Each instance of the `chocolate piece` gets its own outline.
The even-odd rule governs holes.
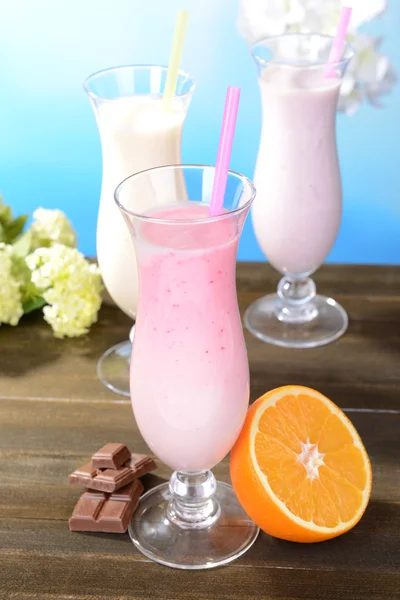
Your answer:
[[[88,478],[93,478],[97,473],[97,469],[93,467],[91,462],[89,462],[75,471],[74,472],[73,474],[77,477]]]
[[[134,470],[136,477],[141,477],[157,468],[155,461],[150,457],[146,455],[132,453],[130,461],[127,461],[124,466],[130,466],[131,469]]]
[[[114,500],[124,501],[128,501],[134,498],[134,497],[136,493],[136,483],[137,479],[131,483],[119,489],[111,495]]]
[[[84,466],[77,469],[72,473],[68,475],[68,479],[69,483],[78,485],[89,486],[98,472],[97,469],[91,469],[91,463]]]
[[[119,489],[113,493],[109,494],[105,492],[89,489],[86,492],[86,497],[90,498],[99,499],[108,499],[111,495],[114,500],[128,501],[133,498],[136,488],[136,480],[129,484]]]
[[[108,499],[104,505],[98,517],[97,523],[99,526],[101,531],[107,531],[115,533],[123,533],[126,531],[133,514],[133,512],[137,505],[137,501],[134,505],[133,501],[121,501]]]
[[[98,471],[97,469],[93,469],[91,463],[89,463],[77,469],[72,473],[68,477],[69,483],[79,485],[88,486],[95,476],[97,475]]]
[[[141,467],[149,461],[152,461],[151,457],[148,456],[143,454],[131,453],[133,454],[130,454],[129,460],[131,468],[137,468]]]
[[[70,531],[84,531],[114,533],[125,533],[134,511],[137,506],[143,487],[140,481],[137,480],[132,483],[128,492],[108,495],[91,490],[82,494],[69,521],[69,527]]]
[[[156,469],[156,465],[153,459],[145,455],[132,454],[131,459],[126,462],[122,468],[118,469],[108,469],[102,470],[92,468],[92,462],[76,470],[68,477],[69,483],[83,486],[98,491],[112,493],[131,482]]]
[[[121,469],[113,470],[109,469],[105,470],[99,470],[97,474],[90,482],[91,489],[112,493],[136,479],[137,479],[135,472],[130,467],[122,467]]]
[[[106,500],[100,498],[96,499],[85,494],[83,494],[78,501],[71,517],[69,520],[69,526],[70,530],[81,531],[89,531],[94,530],[90,528],[96,524],[97,518]]]
[[[85,493],[85,497],[89,499],[89,498],[93,499],[104,500],[108,498],[111,494],[104,492],[91,489],[87,489]],[[120,492],[115,492],[116,494]],[[124,489],[126,488],[121,488]]]
[[[104,446],[93,455],[92,460],[92,464],[93,468],[102,469],[119,469],[126,461],[130,459],[131,453],[125,444],[109,443]]]
[[[113,470],[109,469],[105,470],[97,470],[92,478],[81,468],[69,475],[69,482],[73,484],[82,485],[91,489],[94,490],[112,493],[118,489],[126,485],[137,478],[136,473],[129,467],[122,467],[121,469]]]

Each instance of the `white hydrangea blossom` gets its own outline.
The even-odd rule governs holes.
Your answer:
[[[379,52],[380,39],[370,35],[358,33],[357,29],[362,25],[381,15],[387,8],[387,0],[348,0],[344,3],[340,0],[282,0],[240,0],[239,7],[238,30],[248,43],[252,43],[264,37],[282,34],[286,32],[318,32],[330,35],[335,34],[342,6],[351,6],[353,10],[349,28],[348,39],[357,53],[350,64],[341,87],[339,109],[350,115],[355,113],[363,102],[368,101],[375,106],[380,106],[379,97],[390,92],[396,81],[395,71],[388,58]]]
[[[77,240],[76,235],[71,223],[63,212],[57,209],[49,209],[39,208],[33,212],[33,221],[30,229],[32,236],[32,248],[49,247],[56,243],[62,244],[69,247],[76,247]]]
[[[349,115],[354,114],[364,101],[368,101],[373,105],[378,107],[382,106],[379,97],[390,92],[396,81],[395,71],[388,58],[379,52],[379,44],[381,40],[366,34],[354,33],[356,34],[350,34],[349,39],[355,51],[355,54],[349,65],[343,80],[339,102],[339,109]]]
[[[37,288],[48,305],[43,310],[45,320],[50,324],[56,337],[75,337],[87,333],[89,327],[97,320],[97,316],[101,303],[101,276],[97,266],[89,264],[78,250],[60,244],[56,244],[49,248],[38,248],[26,258],[26,262],[32,273],[32,281]]]
[[[344,2],[339,0],[239,0],[238,30],[249,43],[270,35],[277,35],[287,32],[319,32],[330,35],[334,35],[337,27],[341,10],[344,5],[353,7],[349,31],[354,32],[362,25],[383,14],[387,8],[387,0],[348,0]]]
[[[20,284],[14,276],[12,272],[12,246],[0,242],[0,325],[3,324],[17,325],[23,313],[21,298]]]

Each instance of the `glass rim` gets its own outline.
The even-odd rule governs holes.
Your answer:
[[[130,64],[126,65],[121,65],[105,68],[92,73],[83,81],[83,88],[88,95],[95,100],[112,101],[116,98],[111,98],[97,94],[89,89],[90,84],[93,80],[102,75],[105,75],[114,71],[134,70],[143,71],[157,68],[163,71],[168,71],[168,66],[157,64]],[[184,98],[187,96],[192,94],[196,86],[195,79],[188,73],[182,69],[178,69],[178,77],[182,76],[191,82],[190,88],[186,92],[179,94],[175,93],[173,97],[180,98]],[[133,94],[124,97],[132,97],[140,94]],[[141,94],[146,96],[153,95],[151,94]],[[163,94],[159,94],[160,98]]]
[[[116,188],[114,194],[114,200],[120,210],[124,213],[142,221],[168,225],[203,224],[214,222],[228,218],[232,215],[240,213],[251,206],[256,194],[256,189],[253,182],[247,177],[233,170],[228,170],[228,176],[232,175],[249,187],[250,195],[249,199],[241,206],[214,216],[207,216],[203,218],[185,219],[176,219],[160,218],[136,212],[126,208],[122,203],[119,198],[121,192],[127,183],[133,179],[156,171],[160,172],[164,170],[175,170],[175,171],[187,169],[198,170],[213,169],[215,173],[215,165],[199,164],[174,164],[172,165],[165,165],[154,167],[140,171],[129,176],[122,181]]]
[[[250,52],[253,59],[257,65],[262,66],[269,65],[267,64],[278,65],[284,68],[291,68],[295,69],[299,68],[314,69],[323,68],[329,64],[333,67],[339,67],[349,62],[355,56],[355,51],[352,45],[347,41],[345,41],[344,49],[350,51],[350,56],[331,63],[325,62],[315,63],[311,62],[308,65],[292,64],[281,62],[274,60],[266,60],[256,55],[256,48],[263,45],[263,43],[276,40],[287,37],[287,38],[302,37],[304,38],[309,37],[317,38],[334,41],[334,36],[326,34],[312,33],[294,33],[286,33],[275,35],[267,36],[259,39],[250,45]]]

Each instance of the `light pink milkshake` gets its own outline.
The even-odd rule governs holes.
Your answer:
[[[335,116],[340,83],[340,79],[324,77],[322,67],[313,70],[296,67],[283,68],[271,66],[261,74],[260,83],[263,117],[263,124],[255,180],[257,196],[253,206],[253,223],[257,239],[267,258],[278,271],[289,274],[310,274],[318,268],[328,255],[337,237],[342,213],[342,195],[335,136]]]
[[[347,66],[353,55],[351,47],[346,43],[336,63],[330,60],[335,38],[318,34],[286,34],[279,36],[272,36],[253,44],[252,54],[258,69],[262,111],[262,129],[254,180],[257,192],[252,212],[253,225],[260,246],[267,259],[283,276],[278,285],[277,293],[264,296],[252,304],[245,313],[245,323],[248,329],[261,340],[281,346],[295,348],[310,348],[328,343],[338,338],[347,329],[348,319],[346,312],[334,299],[317,294],[315,284],[310,276],[324,261],[333,247],[339,230],[342,212],[342,187],[336,145],[335,122],[339,89]]]
[[[235,280],[235,260],[240,231],[236,219],[229,218],[211,222],[191,222],[183,227],[182,220],[207,219],[207,207],[199,203],[187,202],[150,213],[151,218],[177,220],[169,225],[143,221],[138,227],[135,242],[140,281],[140,293],[131,374],[131,397],[136,420],[143,436],[150,448],[162,461],[175,470],[194,472],[211,468],[229,452],[240,431],[249,402],[249,376],[247,356],[237,304]]]

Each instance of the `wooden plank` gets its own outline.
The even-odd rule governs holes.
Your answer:
[[[38,600],[67,598],[76,600],[81,599],[151,599],[174,600],[178,598],[232,600],[241,599],[254,600],[279,598],[289,600],[311,599],[338,600],[398,600],[400,576],[396,574],[369,572],[355,572],[348,569],[337,569],[331,566],[326,570],[319,568],[317,577],[312,568],[300,569],[250,566],[234,564],[225,568],[203,572],[175,571],[129,555],[92,554],[87,552],[74,556],[50,547],[36,554],[24,549],[4,553],[1,558],[3,568],[0,574],[0,585],[5,599],[22,598],[21,590],[29,590],[29,597]]]
[[[342,407],[386,408],[391,409],[400,408],[400,371],[398,360],[400,349],[399,327],[389,322],[386,327],[364,326],[361,335],[349,333],[335,343],[317,349],[296,350],[274,347],[258,340],[246,332],[246,339],[252,374],[252,398],[256,398],[269,389],[291,382],[315,387],[328,395]],[[124,338],[124,330],[117,338],[99,324],[87,338],[80,340],[55,340],[51,336],[40,339],[43,328],[33,328],[29,345],[26,340],[29,336],[29,329],[22,328],[13,331],[12,342],[8,343],[5,335],[5,351],[0,356],[0,397],[26,396],[50,398],[116,400],[116,396],[105,388],[97,378],[96,364],[102,350]],[[25,337],[25,347],[21,344]],[[21,354],[25,358],[21,364]]]
[[[273,387],[291,382],[315,387],[329,396],[342,407],[392,409],[400,409],[400,370],[397,357],[400,351],[400,294],[395,296],[400,278],[400,268],[384,268],[334,267],[329,265],[321,269],[322,282],[328,276],[338,285],[342,281],[354,292],[357,288],[352,278],[363,287],[369,282],[369,296],[335,296],[348,309],[351,319],[348,333],[336,342],[317,349],[295,350],[275,347],[261,342],[246,332],[246,340],[252,372],[252,400]],[[99,382],[96,371],[97,360],[105,349],[127,338],[131,320],[115,307],[105,303],[101,311],[98,324],[94,326],[88,336],[75,340],[56,340],[48,326],[37,315],[29,315],[18,328],[1,327],[1,338],[4,350],[0,355],[0,397],[38,397],[114,401],[119,399]],[[265,291],[260,283],[274,272],[264,264],[238,265],[239,301],[242,311]],[[257,288],[249,292],[248,287]],[[248,281],[257,283],[258,287]]]
[[[131,321],[108,302],[103,306],[99,322],[87,337],[77,340],[55,340],[49,327],[33,314],[18,328],[1,327],[2,351],[0,355],[0,459],[2,467],[2,493],[0,499],[0,598],[20,600],[168,599],[266,599],[397,600],[400,596],[400,469],[399,462],[400,414],[399,322],[400,268],[327,266],[316,274],[321,293],[330,294],[343,303],[352,318],[349,331],[341,340],[320,349],[296,351],[267,346],[246,333],[252,376],[252,399],[275,386],[291,382],[314,386],[345,408],[361,435],[371,458],[374,476],[372,500],[363,519],[356,528],[341,538],[317,545],[289,544],[262,534],[250,551],[228,568],[205,572],[178,572],[153,564],[136,551],[127,535],[70,534],[66,523],[81,490],[67,484],[67,474],[86,460],[96,448],[110,440],[126,442],[141,453],[147,449],[136,427],[129,401],[113,395],[98,382],[95,368],[98,356],[111,345],[123,340],[128,333]],[[278,276],[267,264],[238,265],[239,299],[242,311],[261,294],[274,290]],[[146,477],[147,488],[169,477],[169,470],[161,465],[158,475]],[[230,480],[227,459],[214,469],[219,480]]]
[[[316,283],[318,292],[324,295],[330,295],[336,299],[337,295],[357,295],[361,297],[370,296],[381,296],[400,297],[400,266],[354,265],[339,265],[325,264],[312,276]],[[241,291],[254,291],[262,295],[276,291],[276,287],[281,275],[268,264],[264,262],[238,262],[237,267],[237,275]]]
[[[41,318],[39,314],[28,315],[18,327],[13,328],[5,326],[1,328],[1,339],[3,350],[0,354],[0,396],[24,396],[52,398],[92,398],[108,400],[117,398],[97,378],[96,368],[97,362],[102,353],[112,346],[127,339],[133,322],[116,307],[105,304],[100,311],[98,323],[92,328],[88,335],[81,338],[59,340],[54,337],[50,328]]]
[[[139,452],[146,452],[147,448],[139,433],[129,404],[115,405],[108,403],[79,403],[26,401],[2,401],[0,403],[1,436],[0,441],[0,459],[2,466],[2,493],[0,497],[0,518],[47,519],[68,520],[81,489],[67,484],[67,475],[77,467],[85,463],[95,450],[109,440],[123,442]],[[390,506],[400,502],[400,465],[398,459],[398,444],[400,437],[400,414],[354,412],[349,415],[363,439],[372,461],[374,475],[373,498],[375,503],[371,509],[376,517],[381,504],[383,522],[387,511],[398,516],[393,524],[393,535],[400,539],[400,513]],[[219,480],[229,481],[228,462],[226,458],[214,471]],[[360,523],[361,532],[369,522],[372,532],[367,528],[365,535],[373,534],[376,519]],[[166,480],[171,473],[165,466],[160,465],[158,476]],[[148,477],[147,485],[158,483],[159,479]]]
[[[376,572],[398,573],[400,564],[400,503],[391,503],[372,500],[368,510],[359,525],[352,531],[340,538],[325,543],[312,545],[288,543],[261,533],[257,541],[251,549],[234,563],[240,566],[252,566],[269,569],[273,567],[302,570],[313,569],[319,570],[342,569],[347,568],[354,571],[369,570]],[[49,518],[24,518],[0,518],[0,533],[2,541],[0,552],[0,562],[4,555],[24,552],[48,557],[53,554],[71,557],[86,554],[103,557],[115,555],[141,562],[148,561],[131,543],[127,534],[123,535],[78,533],[69,533],[67,520],[56,520]]]

